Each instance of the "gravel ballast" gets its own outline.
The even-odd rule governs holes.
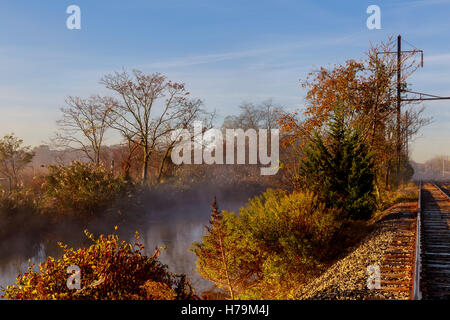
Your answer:
[[[374,223],[374,230],[356,246],[351,250],[349,254],[335,263],[330,267],[320,276],[314,279],[300,288],[295,295],[295,299],[308,300],[354,300],[377,299],[405,299],[409,298],[409,294],[404,292],[388,291],[382,289],[369,289],[367,286],[368,275],[367,268],[371,266],[383,267],[383,260],[390,247],[398,234],[402,232],[399,226],[403,223],[405,213],[411,215],[411,204],[408,206],[400,205],[393,208],[383,215],[383,218]]]

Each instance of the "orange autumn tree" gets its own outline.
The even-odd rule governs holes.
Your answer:
[[[286,113],[282,116],[280,122],[283,134],[282,146],[296,149],[297,154],[303,155],[302,149],[309,140],[313,132],[317,131],[322,133],[326,130],[334,109],[338,104],[342,110],[346,124],[362,132],[363,142],[367,144],[376,161],[375,166],[377,174],[377,187],[387,187],[398,178],[393,176],[396,167],[395,146],[397,140],[396,127],[396,74],[397,70],[396,61],[389,55],[380,53],[393,51],[393,43],[390,38],[387,43],[382,43],[377,46],[371,46],[364,59],[347,61],[341,65],[336,65],[328,69],[323,67],[316,71],[309,73],[306,79],[300,85],[307,90],[305,108],[300,117],[298,112]],[[403,112],[401,122],[403,163],[402,167],[407,168],[408,164],[407,145],[406,141],[417,133],[420,128],[429,121],[422,117],[423,108],[414,109],[410,106],[402,105]],[[405,79],[416,70],[417,64],[412,54],[403,57],[402,82],[402,87],[406,88]],[[302,156],[289,163],[284,164],[295,182],[298,173],[297,169]],[[293,185],[298,189],[302,186]]]

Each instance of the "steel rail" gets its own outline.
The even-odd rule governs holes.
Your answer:
[[[449,281],[448,274],[450,270],[450,264],[448,259],[449,251],[448,240],[450,235],[447,220],[450,216],[448,201],[450,201],[450,196],[436,183],[430,180],[430,184],[422,187],[421,203],[420,228],[421,232],[417,235],[420,237],[420,244],[418,253],[420,258],[415,275],[420,274],[418,276],[419,284],[418,288],[423,297],[415,296],[416,299],[446,299],[450,298]]]
[[[436,183],[432,182],[433,185],[448,199],[446,200],[450,200],[450,196],[437,185]]]
[[[422,182],[419,183],[418,207],[417,211],[416,232],[416,236],[415,259],[414,270],[413,293],[413,300],[422,300],[422,293],[420,289],[420,279],[422,266],[421,263],[421,233],[420,235],[421,228],[421,224],[422,202]]]

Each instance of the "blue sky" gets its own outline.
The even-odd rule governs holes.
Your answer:
[[[207,109],[216,109],[219,117],[237,112],[241,101],[260,102],[269,98],[288,109],[302,108],[305,92],[299,87],[299,79],[318,67],[341,63],[350,58],[361,58],[372,42],[376,43],[392,35],[401,34],[408,42],[425,51],[425,66],[409,79],[412,89],[450,97],[450,0],[402,1],[337,1],[261,0],[257,1],[173,0],[158,1],[48,0],[2,0],[0,6],[0,135],[13,132],[24,139],[27,144],[38,145],[47,140],[55,130],[55,122],[60,116],[59,109],[68,95],[88,96],[94,93],[107,93],[98,82],[104,74],[124,68],[139,68],[146,72],[161,72],[173,80],[185,82],[192,95],[204,99]],[[412,158],[421,162],[436,155],[450,154],[450,101],[427,102],[427,115],[433,116],[434,122],[423,130],[412,146]],[[82,30],[70,30],[66,29],[66,8],[73,3],[81,7]],[[381,7],[381,30],[368,30],[366,26],[366,8],[373,3]]]

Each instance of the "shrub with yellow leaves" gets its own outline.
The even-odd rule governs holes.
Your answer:
[[[114,201],[125,193],[127,185],[123,179],[114,177],[113,173],[102,165],[96,165],[89,163],[73,162],[68,166],[64,166],[56,165],[48,166],[49,173],[45,178],[43,186],[45,193],[47,208],[64,214],[91,215],[111,205]]]
[[[39,271],[35,271],[33,265],[29,267],[28,272],[18,275],[16,282],[4,290],[3,298],[14,300],[105,300],[131,300],[160,300],[191,299],[195,298],[193,290],[185,275],[174,274],[168,271],[168,267],[160,263],[155,256],[151,257],[143,254],[144,248],[136,232],[134,245],[125,241],[119,241],[119,237],[114,234],[105,236],[101,234],[98,239],[85,230],[85,234],[94,242],[91,246],[76,250],[60,243],[59,246],[65,251],[60,260],[49,256],[46,261],[39,265]],[[75,265],[80,268],[81,284],[80,289],[70,289],[66,282],[71,275],[67,273],[68,268]]]

